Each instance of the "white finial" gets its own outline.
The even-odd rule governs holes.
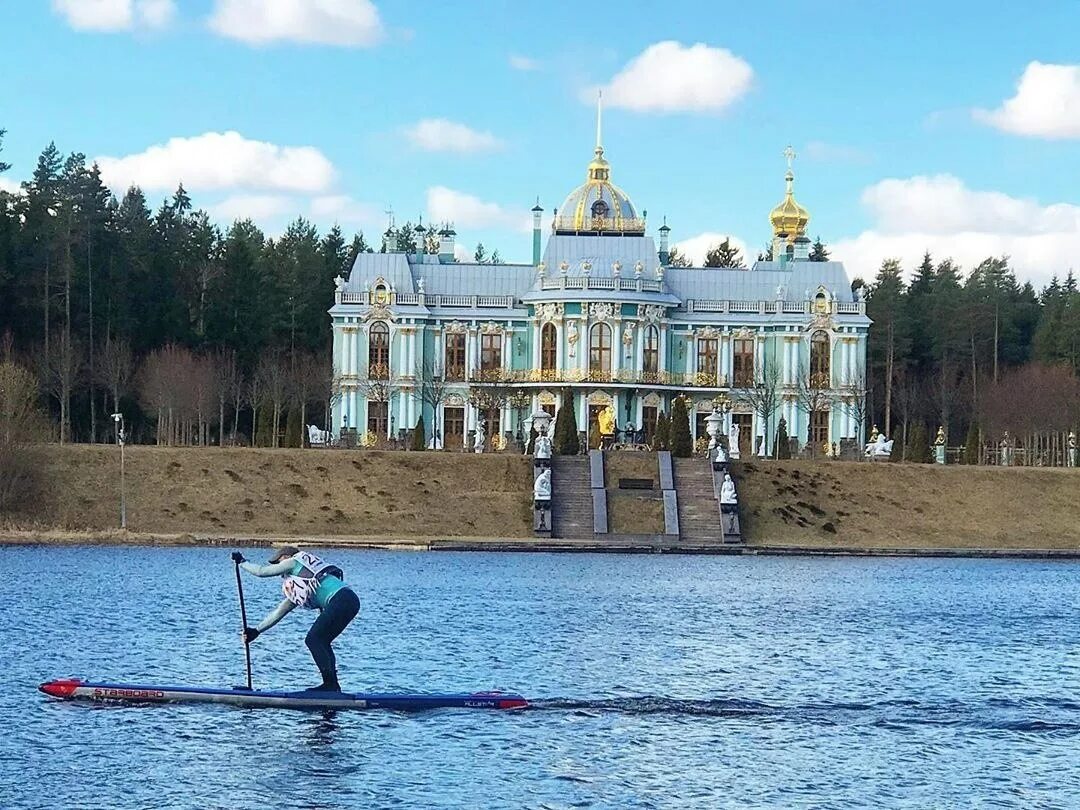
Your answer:
[[[788,145],[783,152],[783,156],[787,159],[788,169],[790,170],[792,169],[793,161],[796,157],[796,153],[792,146]]]
[[[388,217],[388,231],[394,227],[394,222],[393,209],[391,204],[384,212]]]
[[[598,90],[597,109],[596,149],[598,152],[602,152],[602,90]]]

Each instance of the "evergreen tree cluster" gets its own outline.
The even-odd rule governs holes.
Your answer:
[[[928,252],[909,276],[898,260],[885,260],[872,282],[866,286],[867,314],[873,321],[869,339],[866,375],[871,421],[896,442],[893,449],[909,460],[924,460],[939,425],[945,428],[950,444],[968,447],[965,459],[976,460],[978,446],[988,443],[987,430],[999,431],[1008,427],[1000,412],[1009,380],[1031,367],[1053,367],[1058,372],[1034,376],[1056,390],[1045,392],[1047,399],[1069,397],[1080,371],[1080,291],[1072,271],[1062,280],[1056,276],[1040,294],[1030,282],[1020,284],[1006,257],[988,258],[966,272],[949,259],[935,261]],[[1069,415],[1067,407],[1033,420],[1045,431],[1064,431],[1080,422],[1079,402]],[[1038,397],[1033,396],[1032,408],[1039,409]]]
[[[79,152],[65,156],[51,143],[42,153],[30,179],[17,194],[0,192],[0,334],[9,334],[17,355],[39,374],[55,415],[62,410],[61,431],[76,439],[103,439],[113,429],[104,412],[104,373],[110,347],[122,346],[137,369],[150,354],[167,346],[182,347],[204,358],[221,351],[234,351],[241,374],[252,376],[260,358],[273,351],[296,357],[329,357],[332,330],[327,311],[337,275],[346,275],[357,252],[372,250],[359,233],[349,243],[337,226],[324,235],[300,217],[278,238],[268,238],[251,220],[241,219],[222,231],[202,210],[196,210],[182,185],[154,211],[139,187],[132,187],[118,200],[102,182],[100,171]],[[297,441],[299,424],[289,426],[289,442]]]

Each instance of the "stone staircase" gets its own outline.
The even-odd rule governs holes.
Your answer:
[[[700,458],[673,459],[675,484],[678,494],[678,512],[681,540],[698,540],[719,542],[723,540],[719,514],[718,498],[714,492],[712,475],[708,462]]]
[[[553,459],[552,480],[553,537],[558,538],[592,539],[594,534],[593,527],[593,507],[590,477],[589,460],[587,456],[555,456]]]

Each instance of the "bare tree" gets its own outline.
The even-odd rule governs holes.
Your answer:
[[[44,390],[58,402],[60,413],[60,425],[59,440],[62,445],[71,438],[70,402],[73,390],[81,370],[81,353],[77,344],[73,342],[69,330],[64,329],[53,336],[46,351],[41,355],[41,371],[40,375]]]
[[[97,367],[98,379],[101,385],[108,390],[112,398],[112,413],[119,412],[119,401],[121,397],[127,394],[130,388],[134,365],[130,346],[126,341],[107,338],[99,352],[99,362]]]
[[[210,359],[213,375],[215,392],[217,396],[219,429],[219,446],[225,447],[226,428],[225,415],[226,404],[235,403],[235,411],[239,412],[239,401],[242,391],[240,374],[235,350],[229,349],[219,349]],[[235,436],[237,415],[234,411],[233,434]]]
[[[841,404],[842,411],[856,424],[856,446],[864,440],[865,432],[865,424],[868,412],[867,400],[868,390],[864,368],[861,362],[857,362],[855,367],[849,370],[845,378],[840,382],[843,393]]]
[[[743,388],[740,393],[741,398],[750,404],[755,413],[762,422],[764,429],[764,446],[761,453],[767,456],[771,433],[771,424],[772,418],[779,406],[781,397],[780,386],[780,371],[779,367],[766,361],[762,367],[761,380]]]
[[[824,374],[808,374],[801,363],[797,370],[797,384],[796,397],[798,405],[807,415],[807,430],[806,443],[810,448],[812,457],[816,456],[820,448],[816,446],[812,436],[813,424],[813,415],[826,410],[831,400],[828,388],[829,383]]]
[[[38,383],[29,371],[9,359],[0,361],[0,513],[12,505],[25,502],[30,497],[35,475],[41,465],[34,460],[32,444],[47,437],[47,418],[38,405]],[[5,355],[10,357],[10,352],[6,350]]]
[[[504,408],[514,389],[510,385],[496,382],[478,383],[469,386],[469,400],[480,413],[484,422],[490,421],[495,411],[499,411]],[[494,440],[496,436],[486,436],[489,442]]]
[[[243,389],[245,401],[252,411],[252,421],[250,443],[252,447],[257,446],[258,417],[265,395],[265,388],[264,381],[258,373],[252,373]]]
[[[209,429],[215,403],[220,403],[216,387],[216,375],[212,359],[204,357],[191,357],[191,373],[189,379],[190,405],[193,412],[188,414],[195,417],[193,443],[203,446],[209,445]]]
[[[421,403],[430,407],[432,411],[432,446],[437,449],[441,435],[438,417],[441,407],[447,396],[450,384],[446,379],[441,367],[436,364],[434,360],[429,359],[417,362],[414,373],[416,389]]]
[[[286,366],[280,353],[276,351],[271,351],[263,355],[259,362],[255,376],[261,378],[266,403],[272,407],[272,434],[270,446],[275,448],[279,446],[279,435],[282,411],[287,398],[289,378]]]

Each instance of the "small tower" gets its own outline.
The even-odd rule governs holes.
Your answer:
[[[451,225],[447,224],[439,233],[439,259],[440,263],[452,263],[454,260],[456,233]]]
[[[423,261],[423,256],[426,251],[426,231],[422,224],[422,218],[420,218],[417,225],[414,229],[415,247],[415,256],[418,263]]]
[[[771,211],[769,217],[773,232],[773,252],[774,260],[783,262],[783,256],[793,260],[805,260],[809,255],[809,241],[806,237],[806,230],[810,217],[809,212],[795,201],[793,190],[794,175],[792,169],[792,164],[796,155],[792,147],[788,146],[783,153],[788,163],[788,169],[785,175],[786,192],[783,201]]]
[[[665,215],[662,226],[659,228],[660,244],[658,254],[659,260],[662,265],[667,265],[670,257],[669,248],[669,237],[671,229],[666,223],[666,217]]]
[[[537,196],[536,205],[532,208],[533,220],[533,242],[532,246],[533,250],[533,265],[538,267],[541,257],[541,222],[543,210],[539,203],[539,199]]]

